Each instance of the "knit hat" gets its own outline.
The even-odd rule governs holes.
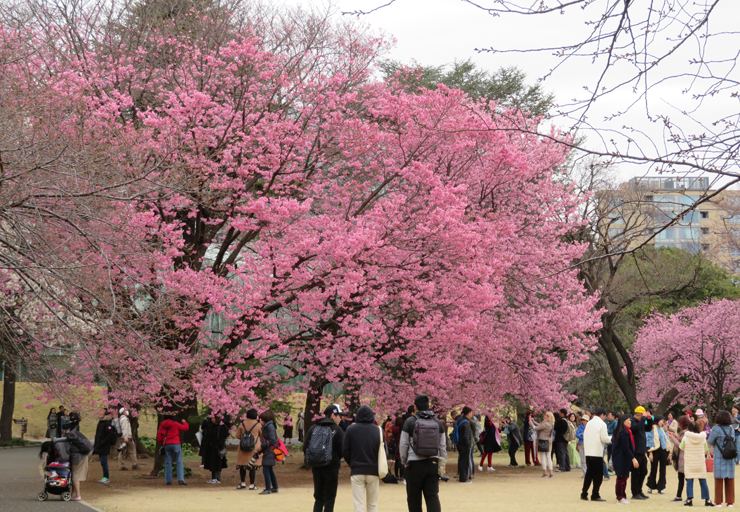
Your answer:
[[[635,408],[634,413],[637,413],[642,414],[646,413],[646,409],[644,407],[640,406],[639,406]]]

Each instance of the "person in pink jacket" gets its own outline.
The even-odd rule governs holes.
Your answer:
[[[158,445],[164,447],[165,461],[165,479],[166,485],[172,485],[172,470],[173,458],[176,462],[178,484],[183,486],[187,485],[184,480],[184,472],[181,445],[180,436],[180,431],[186,431],[190,428],[186,420],[178,421],[168,418],[163,421],[158,429],[157,440]]]

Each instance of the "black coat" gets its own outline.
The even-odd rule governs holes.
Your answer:
[[[220,451],[225,448],[226,441],[229,435],[230,424],[213,424],[211,421],[211,425],[204,431],[202,448],[204,468],[207,470],[216,471],[227,467],[226,458],[220,455]]]
[[[617,435],[613,437],[612,448],[612,457],[615,474],[619,477],[625,478],[630,476],[630,473],[633,466],[632,461],[635,457],[631,439],[627,430],[623,428]]]
[[[648,420],[643,416],[641,420],[637,420],[634,416],[630,418],[632,423],[631,429],[633,433],[635,444],[634,454],[643,455],[647,453],[646,438],[646,432],[651,432],[652,430],[653,423],[652,419]]]
[[[495,424],[491,422],[486,419],[484,425],[485,438],[484,439],[484,452],[489,453],[496,453],[502,450],[496,436],[496,429]]]
[[[342,458],[342,446],[345,433],[331,418],[324,417],[319,420],[311,427],[306,435],[303,445],[303,452],[307,448],[317,426],[329,426],[334,433],[332,444],[332,460],[330,464],[322,468],[336,470],[340,470],[340,462]]]
[[[568,430],[568,421],[564,416],[556,421],[554,426],[555,436],[554,443],[567,443],[564,437]]]
[[[467,448],[473,446],[475,443],[473,436],[472,426],[468,418],[463,417],[465,416],[460,416],[460,418],[457,422],[457,426],[459,442],[458,445]]]
[[[104,419],[99,421],[96,428],[96,432],[94,442],[93,454],[102,455],[110,455],[110,449],[117,439],[117,434],[115,429],[112,425],[112,420],[107,415]]]
[[[278,446],[278,438],[275,425],[273,421],[269,421],[262,425],[263,436],[262,441],[262,466],[275,466],[277,461],[274,451]]]
[[[343,456],[351,469],[351,475],[386,476],[378,474],[378,458],[381,440],[381,434],[380,427],[374,425],[375,415],[371,408],[365,405],[359,408],[357,415],[356,422],[348,427],[343,442]]]

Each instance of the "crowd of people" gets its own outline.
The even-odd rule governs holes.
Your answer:
[[[541,465],[543,478],[553,478],[555,473],[581,469],[583,481],[581,500],[606,501],[600,492],[604,481],[616,476],[615,497],[619,505],[649,498],[648,493],[666,494],[666,470],[671,464],[679,476],[674,501],[693,507],[694,480],[698,480],[705,506],[734,506],[734,471],[740,460],[737,448],[740,437],[740,421],[737,408],[716,413],[713,428],[702,409],[664,417],[638,407],[630,414],[599,409],[577,413],[562,410],[542,414],[538,420],[532,410],[525,413],[522,428],[508,416],[496,424],[490,416],[475,415],[470,406],[448,414],[432,411],[427,395],[419,395],[408,409],[379,422],[369,405],[360,407],[352,419],[338,404],[331,405],[304,435],[304,414],[297,415],[298,441],[302,442],[306,463],[312,470],[314,485],[314,512],[332,512],[337,492],[341,460],[348,464],[355,510],[376,511],[380,481],[405,483],[409,512],[420,512],[424,501],[429,512],[440,511],[439,481],[450,481],[445,469],[450,452],[457,452],[457,478],[460,484],[471,484],[476,471],[493,471],[492,456],[508,444],[509,467],[518,467],[517,452],[524,446],[525,465]],[[266,483],[262,495],[280,492],[273,467],[289,453],[285,445],[292,444],[293,420],[289,413],[283,417],[283,437],[279,439],[275,414],[249,409],[244,420],[233,425],[229,415],[212,415],[205,419],[197,436],[200,444],[201,466],[212,473],[208,483],[221,484],[221,470],[226,467],[227,440],[233,435],[238,441],[236,465],[241,480],[236,489],[256,490],[256,471],[261,468]],[[80,500],[80,482],[87,480],[89,453],[98,455],[103,473],[100,483],[110,482],[108,459],[114,446],[117,450],[120,471],[137,468],[137,456],[128,410],[120,408],[115,419],[109,410],[101,411],[93,443],[79,433],[80,414],[61,407],[49,410],[47,435],[51,440],[42,444],[41,455],[45,466],[65,453],[72,468],[72,500]],[[185,420],[172,417],[161,422],[156,439],[165,460],[165,485],[172,485],[174,475],[179,485],[186,485],[180,437],[190,427]],[[712,502],[706,478],[708,472],[713,472],[715,488]],[[474,459],[476,447],[482,457],[477,465]],[[632,493],[628,500],[627,483]]]

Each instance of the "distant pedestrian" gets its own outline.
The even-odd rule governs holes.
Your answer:
[[[204,432],[203,438],[204,468],[211,472],[211,479],[206,481],[206,483],[213,484],[221,484],[222,474],[222,470],[227,468],[226,451],[226,440],[228,439],[231,426],[230,416],[212,414],[210,418],[211,425]]]
[[[131,461],[131,466],[133,470],[137,470],[137,453],[135,444],[133,438],[132,430],[129,417],[130,412],[123,407],[119,409],[119,420],[122,434],[121,435],[123,443],[119,448],[118,459],[120,471],[127,471],[128,469],[125,465],[125,460],[130,459]]]
[[[66,410],[64,406],[60,405],[58,409],[57,416],[57,434],[60,436],[65,429],[68,417],[67,416]]]
[[[693,506],[694,489],[693,484],[695,478],[699,480],[701,491],[701,496],[705,501],[705,506],[714,506],[710,499],[709,491],[706,479],[707,472],[705,462],[705,456],[709,449],[707,442],[706,434],[702,431],[697,423],[692,421],[689,425],[685,435],[680,444],[680,448],[684,453],[684,468],[686,481],[687,497],[685,505],[689,506]]]
[[[340,406],[335,404],[327,407],[324,411],[324,418],[319,419],[307,432],[303,449],[307,464],[312,470],[314,489],[314,503],[313,512],[333,512],[335,504],[337,491],[344,432],[338,425],[345,413]]]
[[[97,482],[105,484],[110,483],[110,478],[108,462],[108,458],[111,448],[115,443],[117,439],[117,433],[115,429],[112,425],[112,417],[106,409],[102,409],[100,418],[96,427],[96,431],[92,453],[98,455],[103,473],[103,478]]]
[[[607,427],[605,421],[607,414],[605,408],[596,408],[593,416],[588,422],[584,431],[584,451],[586,458],[587,470],[582,488],[581,499],[587,500],[589,487],[593,484],[591,496],[591,501],[607,501],[600,496],[600,489],[603,479],[604,451],[605,445],[611,443],[611,439],[607,432]]]
[[[558,472],[568,472],[571,470],[570,465],[570,460],[568,454],[568,444],[569,442],[565,437],[568,432],[568,419],[566,418],[567,410],[563,407],[558,413],[559,417],[556,421],[554,428],[555,437],[554,438],[554,452],[557,458],[558,466],[559,467]]]
[[[275,451],[278,447],[278,438],[274,420],[274,414],[268,410],[260,414],[260,422],[262,426],[263,435],[262,444],[262,465],[265,482],[265,489],[259,495],[266,495],[278,493],[278,485],[274,471],[274,467],[277,461]]]
[[[495,424],[488,415],[486,416],[483,423],[485,433],[483,445],[483,452],[479,466],[479,471],[483,471],[483,465],[487,457],[488,461],[487,466],[489,472],[496,471],[492,466],[492,457],[493,453],[501,452],[501,443],[500,434]]]
[[[462,484],[468,484],[472,483],[471,476],[472,468],[472,464],[470,460],[471,453],[474,443],[472,425],[469,423],[473,413],[471,407],[465,406],[456,423],[457,427],[459,441],[457,446],[459,455],[458,458],[458,464],[459,482]]]
[[[715,418],[716,425],[712,428],[709,436],[707,440],[708,445],[714,448],[714,467],[715,497],[714,501],[716,506],[721,506],[723,501],[729,506],[734,507],[734,503],[735,491],[734,487],[735,467],[734,458],[725,458],[722,453],[722,448],[724,444],[725,438],[731,438],[734,442],[734,432],[731,427],[731,416],[728,411],[720,410]],[[723,487],[724,489],[724,500],[723,499]]]
[[[415,415],[411,415],[404,423],[399,446],[401,463],[406,467],[406,480],[407,502],[409,512],[422,512],[422,495],[426,505],[427,512],[441,512],[441,507],[439,499],[439,458],[446,461],[447,457],[446,438],[446,426],[436,417],[430,406],[428,395],[418,395],[414,402]],[[435,450],[433,444],[435,439],[432,431],[437,435],[438,445]],[[434,432],[434,423],[438,426],[438,431]]]
[[[633,434],[635,443],[635,457],[639,463],[639,468],[632,468],[631,481],[632,500],[645,500],[649,498],[644,493],[642,489],[647,473],[647,439],[646,432],[652,432],[652,416],[642,406],[638,406],[635,411],[631,419],[631,430]]]
[[[183,486],[187,485],[184,479],[184,468],[182,454],[180,432],[189,430],[189,425],[185,419],[178,421],[173,418],[167,418],[161,424],[158,430],[157,437],[157,443],[164,448],[165,456],[165,481],[166,485],[172,485],[173,469],[173,463],[175,463],[178,485]]]
[[[581,418],[580,424],[576,431],[576,439],[577,449],[580,461],[580,465],[583,474],[581,478],[585,478],[587,466],[586,461],[586,457],[584,449],[584,434],[585,428],[589,420],[588,416],[584,414]],[[573,461],[572,455],[570,460]]]
[[[58,420],[55,408],[52,407],[49,412],[47,419],[47,425],[46,438],[53,439],[54,437],[58,437],[59,430],[58,427]]]
[[[523,426],[523,435],[525,451],[525,465],[530,466],[533,462],[535,466],[541,464],[538,458],[537,443],[537,436],[532,427],[530,421],[533,416],[533,410],[528,410],[525,415]]]
[[[709,421],[702,409],[696,409],[696,422],[701,431],[705,432],[709,437],[711,429],[709,425]]]
[[[633,433],[631,429],[631,416],[624,414],[619,415],[612,439],[613,441],[612,452],[614,471],[617,478],[615,489],[617,502],[621,504],[629,504],[626,494],[627,481],[633,468],[639,468],[639,463],[634,453],[635,445],[635,441]]]
[[[405,483],[405,468],[400,459],[400,439],[403,426],[403,419],[401,415],[398,415],[392,428],[392,440],[391,442],[396,448],[392,455],[394,463],[394,475],[401,483]]]
[[[293,430],[293,421],[292,417],[289,412],[285,417],[283,423],[284,437],[284,441],[286,445],[292,444]]]
[[[351,485],[355,512],[376,512],[380,478],[378,461],[381,450],[386,450],[383,440],[384,434],[379,426],[375,425],[375,414],[369,406],[363,405],[359,409],[356,415],[355,423],[348,427],[343,442],[342,456],[349,466],[351,471]]]
[[[736,446],[740,448],[740,415],[739,417],[740,408],[737,406],[733,406],[731,410],[732,427],[734,432]],[[739,448],[737,457],[735,459],[735,463],[736,465],[740,464],[740,450]]]
[[[518,467],[518,463],[516,459],[516,451],[522,446],[523,442],[519,428],[516,422],[512,421],[510,417],[504,417],[505,431],[507,434],[507,438],[509,445],[509,449],[508,451],[510,459],[510,464],[506,467]]]
[[[552,436],[555,422],[554,415],[550,412],[545,412],[543,420],[540,424],[535,422],[533,417],[530,417],[530,423],[537,435],[537,448],[539,459],[542,465],[543,473],[542,477],[553,478],[552,447]]]
[[[690,423],[688,416],[682,414],[675,422],[677,425],[677,433],[672,430],[668,432],[669,438],[672,444],[672,458],[674,467],[678,475],[678,485],[676,495],[672,501],[677,502],[683,501],[682,498],[685,482],[685,455],[683,450],[680,450],[680,445],[687,430]]]
[[[246,478],[248,472],[249,474],[249,490],[258,490],[255,484],[256,476],[256,471],[261,465],[261,459],[259,454],[261,450],[262,427],[258,420],[258,411],[252,407],[246,414],[246,419],[240,423],[235,436],[240,442],[237,449],[236,467],[240,475],[240,483],[236,489],[241,490],[247,488],[246,483]],[[242,450],[241,441],[242,437],[248,433],[251,437],[251,441],[255,444],[251,450]]]
[[[653,437],[653,447],[650,453],[651,468],[647,483],[648,493],[656,491],[660,494],[665,494],[664,490],[666,486],[666,469],[669,454],[667,436],[664,429],[665,419],[659,415],[655,415],[653,422],[653,427],[652,432],[646,434]]]

